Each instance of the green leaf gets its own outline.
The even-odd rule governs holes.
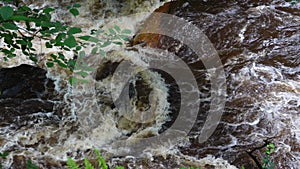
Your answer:
[[[58,53],[58,57],[59,59],[64,60],[65,58],[65,57],[62,53]]]
[[[49,13],[55,10],[56,9],[50,8],[46,8],[42,11],[45,13]]]
[[[100,56],[103,56],[103,58],[106,54],[107,53],[103,50],[100,50]]]
[[[13,37],[11,34],[2,34],[2,35],[4,38],[4,42],[8,44],[13,44],[13,39],[12,41]]]
[[[126,41],[129,41],[129,37],[126,35],[119,35],[120,38]]]
[[[70,158],[68,158],[67,163],[68,168],[71,169],[81,169],[79,167],[75,162],[75,161]],[[73,83],[73,78],[72,80],[73,77],[69,79],[70,84],[72,85]]]
[[[30,60],[31,60],[36,63],[38,61],[37,58],[31,55],[30,57],[29,55]]]
[[[91,54],[96,54],[98,50],[98,47],[94,47],[91,52]]]
[[[31,41],[28,41],[27,44],[28,48],[31,48],[33,45]]]
[[[125,29],[120,33],[125,34],[131,34],[131,30],[127,29]]]
[[[16,43],[19,44],[23,45],[27,45],[27,42],[23,40],[16,40]]]
[[[113,35],[117,34],[116,33],[112,28],[109,28],[109,32]]]
[[[6,22],[7,23],[3,23],[2,25],[5,29],[14,30],[18,30],[18,25],[17,27],[14,23]]]
[[[98,38],[90,36],[82,36],[78,37],[78,38],[83,40],[92,42],[96,43],[100,41]]]
[[[70,169],[80,169],[75,162],[71,159],[69,161],[69,157],[67,163],[67,164]],[[76,86],[78,83],[78,79],[74,77],[70,77],[72,78],[69,78],[69,82],[72,86]],[[71,168],[72,167],[74,168]]]
[[[27,160],[26,167],[28,169],[38,169],[38,166],[34,165],[31,160]]]
[[[73,69],[74,69],[76,64],[76,60],[70,59],[69,59],[67,64],[70,70],[73,71]]]
[[[13,16],[14,12],[12,7],[8,6],[2,6],[0,9],[0,13],[1,17],[5,20],[11,18],[9,17]]]
[[[90,162],[85,158],[84,159],[85,169],[94,169],[94,168]]]
[[[66,37],[66,34],[64,33],[60,33],[56,36],[55,41],[56,43],[61,42],[62,39]],[[51,41],[51,43],[52,43],[52,42]]]
[[[52,62],[47,62],[46,65],[49,69],[50,68],[54,66],[54,63]]]
[[[122,166],[117,166],[116,169],[126,169]]]
[[[8,58],[12,58],[16,57],[16,55],[12,53],[9,53],[11,54],[7,55]]]
[[[105,31],[101,29],[99,29],[95,32],[98,34],[104,33]]]
[[[57,59],[57,55],[53,54],[49,55],[55,60]]]
[[[42,21],[50,21],[51,19],[51,15],[47,13],[43,14],[41,14],[36,18],[36,20],[37,18],[36,23]]]
[[[29,54],[26,50],[25,52],[25,49],[22,49],[22,53],[26,55],[27,56],[29,56]],[[23,46],[22,45],[22,47],[23,47]]]
[[[32,9],[27,6],[21,6],[19,9],[19,10],[24,11],[32,11],[30,10]]]
[[[79,16],[79,12],[76,8],[72,8],[68,11],[72,14],[74,14],[72,15],[76,17],[78,14]]]
[[[271,143],[267,145],[267,147],[273,150],[275,149],[275,145],[272,143]]]
[[[33,20],[27,17],[28,16],[18,15],[12,15],[14,16],[10,17],[11,20],[18,21],[30,21]]]
[[[42,21],[41,24],[42,27],[48,27],[46,28],[50,27],[53,27],[54,25],[54,23],[47,21]]]
[[[90,36],[81,36],[77,38],[87,41],[92,37]]]
[[[114,28],[117,32],[120,32],[121,30],[119,26],[115,25]]]
[[[68,68],[68,66],[59,60],[55,60],[60,67],[64,68]]]
[[[84,78],[88,76],[88,73],[87,73],[83,71],[79,71],[81,72],[76,72],[77,75],[79,75]]]
[[[67,36],[69,37],[64,40],[64,45],[68,46],[70,48],[76,47],[77,43],[75,37],[73,36]]]
[[[82,58],[86,56],[86,55],[85,51],[80,51],[79,53],[79,57]]]
[[[54,46],[49,43],[51,42],[46,42],[45,44],[46,48],[52,48]]]
[[[82,6],[79,4],[74,4],[73,6],[74,8],[78,8]]]
[[[77,46],[76,49],[76,51],[78,51],[82,49],[82,47],[81,46]]]
[[[93,68],[89,66],[86,66],[82,68],[83,71],[87,71],[90,72],[95,70]]]
[[[101,47],[103,48],[108,46],[112,43],[110,41],[107,41],[103,43],[100,47]]]
[[[81,33],[82,32],[81,28],[73,27],[72,28],[71,27],[67,33],[69,35],[78,34],[76,33]]]
[[[112,43],[119,45],[123,45],[123,43],[118,41],[116,41]]]
[[[58,29],[62,28],[62,23],[61,23],[57,21],[53,23],[55,24],[54,25],[56,29]]]
[[[71,51],[69,48],[65,47],[61,48],[66,51]]]
[[[3,157],[1,158],[6,159],[9,154],[9,152],[2,152],[4,153],[0,153],[0,157]]]
[[[99,167],[102,167],[102,169],[108,169],[108,167],[105,161],[101,155],[100,156],[99,150],[96,149],[94,150],[96,154],[98,159]]]

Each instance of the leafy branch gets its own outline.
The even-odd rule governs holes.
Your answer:
[[[275,165],[274,162],[273,162],[269,159],[272,157],[270,157],[273,152],[274,154],[275,149],[275,145],[273,143],[269,143],[266,148],[265,154],[266,152],[266,157],[263,158],[262,163],[262,168],[265,169],[274,169]]]
[[[53,21],[52,14],[56,9],[49,7],[38,9],[32,9],[25,5],[23,6],[17,6],[5,5],[0,7],[0,37],[3,42],[0,47],[0,51],[5,55],[4,60],[6,61],[17,56],[17,51],[21,51],[23,55],[27,56],[31,60],[36,63],[38,62],[37,56],[40,56],[33,45],[33,41],[37,38],[44,41],[45,47],[51,49],[56,48],[60,51],[50,55],[45,64],[50,68],[56,65],[75,73],[75,74],[80,75],[80,78],[72,77],[68,80],[72,85],[76,85],[79,82],[84,82],[84,79],[92,69],[84,62],[84,58],[89,55],[98,55],[103,56],[106,54],[103,48],[113,44],[118,45],[122,45],[130,39],[128,37],[131,31],[127,29],[123,30],[117,26],[110,28],[106,31],[101,29],[97,30],[92,30],[89,35],[82,35],[83,33],[81,28],[69,26],[59,21]],[[80,4],[74,4],[68,7],[69,12],[76,18],[79,14],[79,10]],[[73,58],[66,58],[66,52],[73,52],[74,56]],[[86,54],[87,47],[93,47],[89,54]]]

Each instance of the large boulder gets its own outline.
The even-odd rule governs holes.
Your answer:
[[[54,88],[54,81],[46,77],[46,70],[28,65],[21,65],[16,67],[10,68],[4,68],[0,69],[0,127],[4,126],[19,127],[30,124],[42,120],[50,119],[55,120],[54,116],[52,116],[54,107],[54,102],[58,100],[57,95]],[[56,118],[57,118],[61,115],[55,114]]]

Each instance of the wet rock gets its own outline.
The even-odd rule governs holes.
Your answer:
[[[275,5],[283,3],[282,1],[273,1],[269,0],[263,1],[256,1],[252,0],[244,1],[230,1],[222,2],[211,0],[207,1],[190,1],[179,0],[166,3],[154,12],[161,12],[175,15],[193,23],[208,37],[218,51],[223,63],[228,59],[235,57],[245,51],[258,52],[266,51],[267,58],[262,59],[266,62],[279,61],[294,66],[299,65],[299,60],[296,52],[293,52],[298,49],[293,47],[299,38],[297,35],[299,23],[297,18],[300,14],[298,13],[293,17],[289,15],[295,10],[299,11],[299,9],[291,8],[285,8],[285,12],[281,11],[281,6]],[[144,44],[151,47],[156,47],[168,50],[177,54],[183,58],[187,57],[188,54],[192,54],[190,57],[194,55],[186,45],[180,47],[181,43],[169,37],[160,35],[139,34],[133,39],[133,44]],[[158,21],[154,21],[152,17],[150,16],[142,29],[146,29],[150,24],[152,28],[164,30],[164,25]],[[287,48],[291,49],[293,53],[287,54]],[[283,54],[291,59],[282,59]],[[282,46],[284,50],[279,50],[276,46]],[[267,5],[274,5],[275,11]],[[279,19],[286,16],[287,20]],[[252,17],[256,13],[258,17]],[[269,59],[273,57],[277,59]]]
[[[129,133],[131,134],[132,133],[137,131],[141,126],[142,125],[133,121],[131,121],[124,117],[121,117],[118,122],[117,127],[120,129],[125,130]]]
[[[15,155],[13,158],[13,163],[11,167],[13,168],[11,169],[22,169],[27,168],[26,164],[27,162],[26,157],[22,155]]]
[[[154,126],[160,120],[156,119],[160,116],[157,111],[162,111],[157,108],[158,106],[156,102],[157,98],[155,98],[154,93],[155,87],[159,87],[154,85],[153,86],[153,81],[154,77],[146,71],[143,71],[136,74],[136,76],[131,79],[129,83],[129,89],[130,107],[125,104],[125,110],[121,110],[126,112],[126,117],[121,117],[118,124],[118,127],[126,130],[132,133],[142,129],[146,129],[147,127]],[[146,131],[138,134],[139,137],[148,137],[156,134],[155,132],[151,134],[151,131]],[[116,101],[118,103],[124,100],[123,96],[126,96],[126,94],[121,94],[121,97]]]
[[[1,105],[0,110],[0,118],[1,120],[0,125],[3,126],[9,125],[19,127],[27,124],[31,124],[40,120],[45,119],[49,119],[48,114],[53,112],[54,105],[54,101],[57,101],[56,94],[54,90],[54,82],[46,77],[46,71],[42,69],[28,65],[21,65],[13,68],[6,68],[0,69],[0,101]]]
[[[100,66],[97,70],[96,76],[95,78],[97,81],[102,80],[110,76],[112,76],[115,71],[120,63],[121,62],[114,62],[108,61],[104,63],[100,65]]]
[[[155,47],[159,47],[161,46],[160,41],[161,41],[160,39],[164,36],[162,36],[158,34],[150,34],[146,33],[148,34],[136,34],[138,35],[134,37],[133,42],[132,40],[133,45],[139,44],[143,44],[153,48]],[[171,3],[169,2],[167,3],[166,3],[162,6],[155,10],[154,12],[168,13],[169,11],[170,5]],[[151,17],[147,19],[147,21],[143,27],[141,31],[147,27],[148,25],[146,24],[151,24],[153,26],[152,24],[154,23],[152,18]],[[161,25],[155,24],[154,25],[154,27],[159,28],[160,26]]]
[[[231,165],[230,165],[225,161],[220,159],[216,159],[209,157],[203,159],[199,161],[194,161],[193,159],[189,159],[181,158],[177,156],[167,155],[163,155],[165,156],[155,156],[151,159],[137,159],[130,157],[129,156],[121,159],[115,159],[113,163],[112,168],[114,168],[119,165],[124,166],[129,168],[131,167],[138,168],[138,166],[143,166],[143,168],[147,169],[151,169],[155,168],[159,169],[172,168],[195,168],[208,169],[215,168],[219,169],[223,168],[230,169],[238,169]]]
[[[245,150],[252,149],[257,145],[263,144],[265,140],[278,136],[271,141],[279,144],[283,142],[290,147],[299,147],[299,140],[295,142],[295,132],[289,129],[296,127],[289,118],[296,119],[299,114],[299,110],[294,111],[296,106],[286,103],[287,98],[299,98],[299,86],[300,60],[299,49],[300,43],[299,39],[300,31],[300,10],[295,7],[287,6],[285,1],[278,0],[274,1],[270,0],[260,1],[254,0],[240,1],[219,1],[215,0],[201,1],[190,1],[178,0],[167,3],[155,11],[175,15],[184,19],[197,26],[209,39],[216,49],[223,64],[226,75],[228,97],[224,113],[220,124],[211,138],[201,145],[196,140],[189,146],[180,149],[183,153],[191,156],[204,157],[209,154],[221,157],[238,166],[245,165],[256,168],[252,158],[245,154]],[[141,44],[145,46],[164,49],[174,53],[187,63],[197,79],[199,90],[209,98],[209,81],[205,79],[205,68],[201,60],[195,62],[196,54],[186,45],[173,38],[160,35],[144,34],[137,34],[132,44]],[[300,166],[291,156],[297,156],[298,152],[285,152],[276,156],[279,168],[288,168]],[[195,126],[190,135],[195,136],[199,134],[199,130],[205,121],[209,103],[203,101]],[[150,16],[141,30],[150,28],[168,31],[164,29],[164,24]],[[276,105],[280,109],[271,109]],[[204,85],[208,90],[203,89]],[[283,122],[278,125],[278,121]]]

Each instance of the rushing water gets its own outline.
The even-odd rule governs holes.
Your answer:
[[[225,159],[238,166],[244,165],[251,168],[260,168],[258,162],[264,157],[265,145],[269,142],[273,142],[277,146],[276,153],[272,156],[277,168],[299,168],[299,127],[297,123],[299,119],[299,70],[300,66],[299,43],[300,39],[299,28],[299,10],[296,6],[292,7],[284,1],[266,1],[262,2],[252,1],[232,1],[220,2],[210,1],[206,2],[198,1],[178,1],[169,4],[168,13],[182,17],[196,25],[207,35],[217,49],[225,69],[227,85],[227,101],[222,119],[217,129],[210,139],[203,144],[199,144],[197,139],[191,139],[191,145],[179,148],[184,154],[199,157],[203,157],[209,154],[214,154]],[[143,41],[153,46],[167,49],[176,53],[184,59],[186,58],[187,62],[197,75],[201,70],[201,62],[187,59],[196,57],[191,50],[186,47],[180,47],[176,41],[166,37],[160,37],[157,44],[152,38],[139,37],[136,41]],[[198,128],[204,121],[200,114],[198,123],[190,135],[198,136],[199,132]],[[198,84],[202,81],[200,77]]]
[[[211,97],[209,73],[214,70],[205,70],[201,61],[192,59],[196,56],[190,49],[171,39],[160,37],[160,45],[156,46],[173,52],[157,50],[139,45],[132,47],[110,48],[105,58],[91,57],[88,61],[97,69],[88,77],[89,83],[71,87],[67,85],[65,79],[69,75],[62,70],[55,71],[48,70],[47,76],[55,81],[55,89],[61,100],[56,102],[54,111],[61,111],[58,121],[49,123],[43,115],[34,117],[41,119],[19,128],[14,128],[8,125],[1,127],[0,143],[2,151],[11,151],[9,159],[3,163],[6,168],[24,168],[24,157],[28,158],[43,168],[63,168],[64,162],[69,156],[81,161],[84,156],[91,157],[93,148],[99,148],[111,166],[122,164],[131,168],[175,168],[181,166],[201,166],[207,168],[239,168],[243,165],[247,168],[260,168],[254,159],[259,161],[265,156],[264,152],[266,143],[271,142],[276,145],[276,151],[271,157],[277,168],[296,168],[300,166],[300,101],[300,57],[299,53],[300,45],[300,14],[297,6],[293,7],[283,1],[267,1],[263,2],[249,1],[242,2],[238,1],[219,2],[212,1],[181,1],[171,2],[167,12],[182,17],[196,25],[206,34],[217,50],[223,63],[226,76],[227,95],[225,109],[221,120],[213,135],[205,143],[199,143],[197,138],[205,121]],[[195,125],[186,138],[176,143],[166,143],[141,152],[140,157],[126,156],[120,155],[120,151],[124,151],[136,143],[136,138],[147,138],[158,136],[172,126],[178,114],[181,97],[178,85],[174,84],[174,79],[160,70],[145,71],[139,67],[146,67],[153,60],[163,61],[167,57],[174,57],[172,52],[176,53],[182,59],[191,67],[197,81],[201,98],[200,109]],[[56,15],[63,18],[74,25],[83,27],[87,31],[93,28],[112,25],[119,22],[121,28],[128,28],[136,32],[141,28],[141,24],[148,15],[120,19],[111,24],[110,20],[121,16],[144,11],[152,11],[163,2],[154,1],[128,1],[121,3],[117,1],[107,1],[82,3],[82,12],[79,18],[73,20],[62,11]],[[132,107],[129,111],[142,117],[149,118],[145,112],[150,113],[152,121],[140,122],[145,119],[128,120],[128,111],[116,109],[116,104],[125,99],[114,95],[112,91],[122,93],[122,79],[114,78],[113,73],[124,60],[132,64],[141,66],[133,69],[137,74],[129,79],[129,87],[130,102]],[[68,2],[37,1],[34,5],[41,6],[48,4],[61,7],[67,6]],[[45,53],[50,53],[38,41],[35,45]],[[24,58],[20,57],[12,61],[17,65],[24,62]],[[12,63],[1,63],[1,67],[11,67]],[[125,139],[126,145],[121,147],[118,142]],[[46,116],[55,116],[50,113]]]

